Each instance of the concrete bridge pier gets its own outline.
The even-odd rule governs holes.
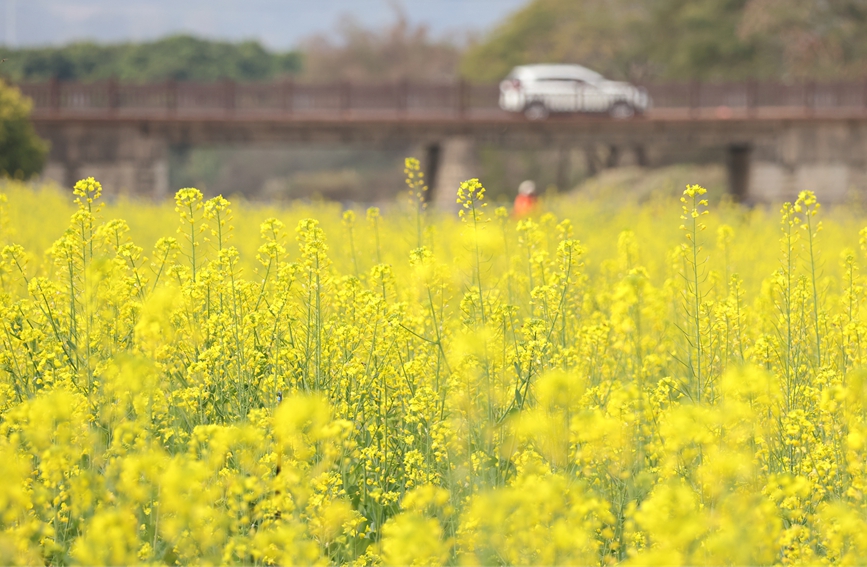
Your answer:
[[[131,195],[161,199],[169,195],[169,144],[166,136],[153,133],[147,123],[108,128],[91,125],[66,125],[61,128],[42,128],[42,136],[47,137],[51,145],[44,176],[70,189],[80,179],[92,176],[101,182],[105,196]]]
[[[809,190],[814,192],[822,203],[843,203],[855,198],[863,201],[867,188],[867,123],[852,121],[829,121],[817,124],[801,123],[785,124],[770,136],[758,139],[749,153],[748,161],[747,186],[744,198],[751,202],[770,202],[793,201],[800,191]]]
[[[727,155],[726,166],[728,177],[728,186],[729,192],[735,202],[742,202],[746,201],[749,195],[750,171],[750,165],[752,150],[752,146],[748,144],[730,144],[727,149]]]
[[[476,155],[476,144],[473,138],[468,136],[453,136],[430,145],[428,151],[428,178],[432,192],[431,201],[436,207],[442,210],[457,210],[458,206],[456,202],[457,190],[462,182],[474,177],[478,177],[478,171]]]
[[[320,143],[391,147],[415,147],[421,149],[432,205],[447,210],[456,210],[455,196],[461,182],[480,175],[476,145],[491,145],[513,151],[539,150],[548,152],[549,182],[569,186],[572,164],[585,158],[585,171],[589,176],[611,167],[631,165],[657,167],[680,163],[726,163],[730,190],[735,198],[750,203],[770,203],[795,200],[800,190],[813,190],[824,204],[842,203],[857,199],[867,202],[867,114],[862,109],[857,116],[820,118],[708,119],[653,119],[629,121],[555,120],[536,123],[505,117],[502,122],[462,120],[436,122],[303,120],[290,117],[275,121],[264,118],[239,118],[226,115],[181,120],[170,115],[158,117],[72,113],[67,116],[46,111],[36,122],[38,132],[52,144],[46,175],[67,187],[82,177],[93,175],[102,181],[107,196],[126,194],[158,199],[169,197],[169,149],[214,144],[303,144]]]
[[[645,147],[641,142],[629,143],[600,143],[594,142],[586,145],[584,149],[585,167],[588,174],[592,176],[605,169],[630,166],[649,166],[649,161]]]

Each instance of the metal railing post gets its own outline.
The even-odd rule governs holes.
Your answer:
[[[689,90],[689,114],[690,118],[695,119],[699,117],[700,109],[701,83],[696,80],[690,81]]]
[[[283,81],[281,87],[281,99],[282,109],[285,114],[291,114],[293,110],[294,81],[290,78]]]
[[[224,88],[223,96],[224,100],[224,108],[227,113],[230,113],[234,111],[236,106],[236,92],[235,83],[232,79],[228,78],[224,80],[223,88]]]
[[[862,113],[867,113],[867,79],[865,79],[862,85]]]
[[[466,95],[467,87],[466,81],[462,78],[460,78],[457,84],[456,103],[456,109],[458,118],[465,118],[467,107]]]
[[[56,76],[52,76],[49,85],[49,104],[53,113],[59,113],[61,104],[60,82]]]
[[[110,113],[116,113],[120,105],[119,89],[118,82],[115,76],[113,76],[108,80],[107,89],[107,102]]]
[[[813,116],[815,109],[815,97],[816,85],[814,81],[810,81],[805,84],[804,91],[804,112],[806,116]]]
[[[405,117],[408,111],[408,103],[409,81],[404,78],[397,86],[398,91],[397,94],[397,102],[398,116]]]
[[[175,114],[178,108],[177,83],[175,79],[167,79],[165,86],[166,91],[165,94],[166,109],[168,114]]]
[[[755,117],[757,113],[758,85],[756,81],[751,79],[746,82],[746,96],[747,116],[751,118]]]
[[[341,115],[346,116],[348,115],[351,109],[352,101],[351,84],[349,81],[345,81],[340,84],[340,109]]]

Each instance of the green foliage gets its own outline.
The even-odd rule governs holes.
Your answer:
[[[741,37],[760,41],[762,45],[767,45],[778,53],[782,66],[795,74],[820,78],[832,78],[840,76],[863,77],[867,69],[867,44],[863,40],[867,26],[867,4],[862,0],[839,0],[832,2],[816,0],[748,0],[738,32]]]
[[[296,73],[301,69],[301,56],[298,52],[276,53],[268,52],[259,42],[249,41],[237,44],[205,40],[188,36],[178,35],[147,43],[107,45],[85,42],[62,47],[4,50],[0,53],[7,61],[0,70],[0,74],[14,81],[44,80],[54,77],[63,80],[91,81],[115,77],[123,81],[149,82],[169,79],[209,81],[225,78],[241,81],[267,80]]]
[[[758,35],[746,36],[740,33],[745,10],[750,0],[656,0],[649,21],[652,33],[648,31],[641,40],[649,56],[664,77],[675,79],[720,79],[739,80],[752,77],[763,78],[779,77],[779,73],[787,71],[779,67],[780,57],[779,51],[764,37]]]
[[[860,0],[829,2],[817,0],[606,0],[534,0],[506,20],[483,41],[471,47],[462,59],[461,72],[468,79],[490,81],[502,79],[514,65],[547,62],[581,63],[612,78],[672,80],[815,79],[860,78],[867,69],[867,49],[862,39],[867,31],[867,4]]]
[[[313,36],[303,43],[304,59],[303,75],[305,79],[325,82],[341,80],[378,82],[406,80],[421,81],[453,81],[457,76],[457,68],[461,55],[461,48],[450,40],[432,37],[426,25],[412,25],[404,12],[398,10],[396,19],[391,25],[381,28],[368,28],[352,18],[344,18],[333,32]]]
[[[473,46],[466,52],[461,65],[461,72],[465,77],[479,81],[492,81],[501,79],[516,65],[532,63],[579,62],[609,76],[620,77],[632,74],[630,67],[638,67],[643,64],[637,36],[641,25],[648,17],[645,3],[633,0],[589,0],[581,2],[570,0],[534,0],[510,17],[483,42]]]
[[[31,104],[29,100],[23,97],[17,89],[8,86],[0,79],[0,175],[20,176],[27,178],[41,171],[46,157],[48,147],[46,143],[38,137],[29,119]]]

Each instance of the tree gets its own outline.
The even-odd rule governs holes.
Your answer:
[[[737,32],[743,20],[747,0],[651,0],[652,8],[641,40],[645,51],[653,62],[659,76],[666,79],[739,80],[750,78],[772,78],[779,74],[779,57],[776,49],[764,38],[757,35],[746,37]]]
[[[263,81],[297,73],[301,67],[301,54],[296,51],[277,53],[268,51],[259,43],[252,41],[234,43],[206,40],[184,35],[177,35],[146,43],[105,45],[88,42],[79,42],[60,48],[33,48],[14,50],[0,48],[0,56],[8,59],[0,70],[0,75],[15,81],[40,81],[55,77],[62,80],[93,81],[115,77],[124,81],[151,82],[169,79],[183,80],[212,81],[225,78],[241,81]]]
[[[795,78],[863,78],[867,70],[867,43],[863,40],[867,32],[867,0],[748,0],[738,30],[740,38],[772,44],[779,55],[779,65],[783,76]]]
[[[29,119],[29,115],[31,108],[31,101],[22,96],[19,90],[8,86],[0,79],[0,174],[28,178],[41,171],[45,161],[48,149],[47,143],[38,137]]]
[[[248,41],[237,44],[205,40],[189,36],[172,36],[153,43],[127,45],[118,55],[115,76],[124,81],[146,82],[164,79],[210,81],[226,78],[241,81],[262,81],[298,72],[300,66],[300,58],[297,53],[292,57],[288,54],[276,54],[269,52],[258,42]]]
[[[532,63],[581,63],[611,77],[639,79],[646,75],[648,62],[642,50],[641,37],[642,26],[648,19],[648,9],[645,2],[638,0],[534,0],[508,18],[483,41],[470,47],[461,62],[461,72],[466,78],[476,81],[493,81],[501,79],[516,65]]]
[[[405,13],[398,9],[394,23],[385,29],[371,29],[362,27],[357,21],[349,17],[343,18],[338,25],[336,41],[324,33],[308,38],[303,44],[304,60],[303,77],[314,81],[396,81],[404,79],[442,81],[455,79],[461,54],[458,46],[447,40],[432,38],[426,26],[412,26]]]
[[[612,78],[672,80],[817,79],[847,79],[863,77],[867,69],[867,0],[533,0],[506,20],[482,41],[472,46],[461,61],[461,72],[469,79],[491,81],[503,78],[513,66],[526,63],[563,62],[583,64]]]

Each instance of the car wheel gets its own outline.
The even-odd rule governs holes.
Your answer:
[[[541,102],[533,102],[524,109],[524,114],[527,119],[535,121],[543,120],[549,116],[549,111],[545,104]]]
[[[620,120],[629,119],[635,115],[635,109],[627,103],[623,102],[617,102],[610,108],[609,113],[612,118]]]

